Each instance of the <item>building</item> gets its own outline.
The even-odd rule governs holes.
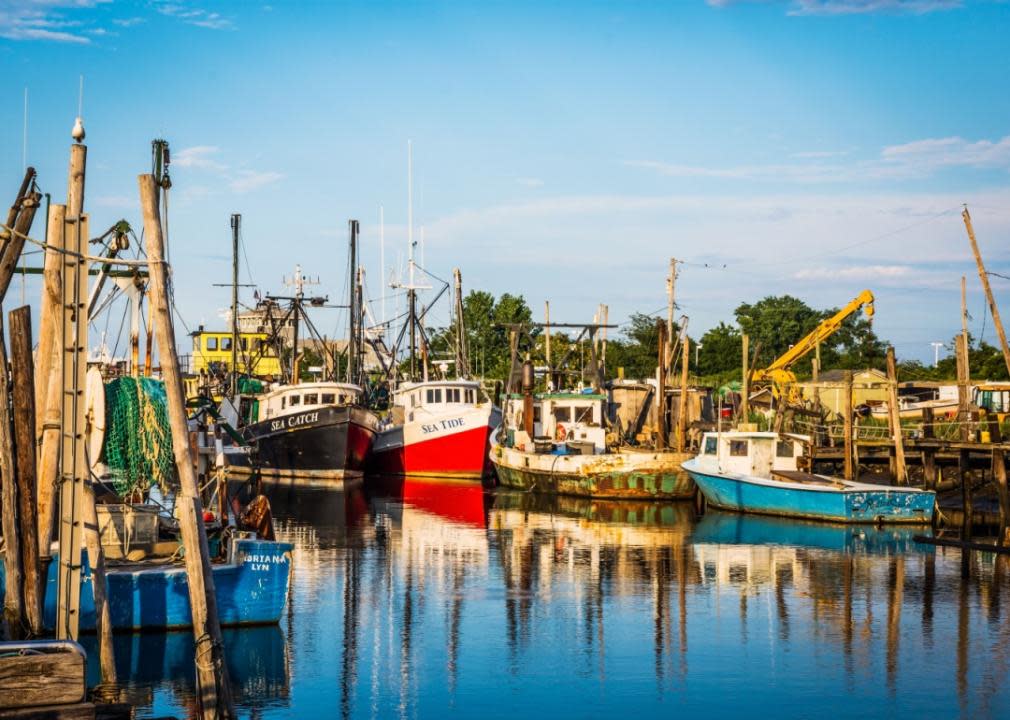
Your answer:
[[[819,396],[822,407],[834,414],[841,414],[845,401],[844,392],[845,370],[831,370],[820,373],[817,382],[812,380],[799,382],[797,385],[804,400],[813,403]],[[888,393],[888,382],[886,374],[876,369],[853,370],[853,406],[868,405],[872,407],[886,402]]]

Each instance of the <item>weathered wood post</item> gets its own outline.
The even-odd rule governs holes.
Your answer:
[[[202,519],[202,507],[190,449],[182,381],[179,370],[173,324],[168,295],[168,270],[165,260],[156,181],[152,174],[143,174],[138,177],[149,266],[151,305],[154,316],[154,329],[160,352],[160,363],[165,384],[174,455],[180,482],[180,495],[178,502],[180,526],[184,547],[195,642],[198,691],[202,715],[206,719],[235,717],[217,613],[217,606],[205,528]]]
[[[962,442],[967,442],[969,438],[969,391],[970,373],[969,350],[967,322],[966,287],[966,278],[962,275],[961,282],[961,304],[962,332],[956,342],[956,360],[958,387],[958,409],[959,437]]]
[[[18,200],[20,210],[17,216],[10,239],[5,241],[0,256],[0,302],[5,297],[14,274],[26,240],[26,236],[30,233],[35,214],[40,204],[41,194],[35,190],[31,190]],[[30,169],[33,179],[35,171]]]
[[[894,457],[895,461],[894,476],[897,485],[905,485],[908,481],[903,439],[900,418],[900,411],[898,403],[897,373],[895,353],[893,347],[888,347],[886,357],[888,381],[888,403],[890,428],[894,445]]]
[[[931,447],[926,447],[922,450],[923,484],[926,489],[935,490],[938,478],[937,476],[936,453],[935,449]],[[931,440],[935,437],[934,424],[934,413],[933,408],[928,407],[923,409],[923,418],[922,431],[924,440]]]
[[[99,641],[100,669],[103,686],[114,686],[117,682],[114,654],[113,637],[107,589],[105,557],[100,538],[99,525],[95,503],[94,489],[92,483],[88,482],[85,489],[82,506],[83,533],[92,575],[92,588],[96,619],[96,630]]]
[[[657,430],[656,449],[663,449],[667,447],[666,400],[666,372],[668,351],[666,333],[666,325],[660,320],[657,321],[658,349],[657,382],[656,408]]]
[[[62,255],[65,239],[66,205],[50,205],[42,309],[40,314],[39,373],[37,377],[37,412],[41,414],[42,424],[37,429],[41,436],[40,445],[38,496],[38,532],[40,553],[45,557],[49,557],[53,531],[54,501],[59,473],[59,456],[61,440],[61,428],[63,368],[62,332],[60,328],[62,316],[63,282],[62,273],[64,260]]]
[[[9,638],[20,639],[24,623],[24,613],[21,590],[23,585],[21,561],[20,536],[17,520],[17,487],[15,473],[14,449],[9,410],[9,385],[7,371],[8,367],[6,345],[3,335],[3,321],[0,315],[0,484],[0,490],[3,534],[6,547],[4,555],[5,578],[4,618]]]
[[[854,475],[853,458],[853,379],[852,372],[847,370],[844,374],[843,420],[844,446],[844,478],[851,481]]]
[[[741,417],[740,422],[749,423],[749,406],[750,384],[749,355],[749,337],[745,332],[742,336],[742,388],[741,409],[740,413]]]
[[[1005,453],[1002,447],[1003,440],[998,419],[995,415],[990,415],[988,419],[988,427],[993,445],[992,460],[993,478],[995,482],[999,507],[999,521],[1000,527],[996,545],[1006,545],[1010,539],[1007,535],[1008,520],[1010,520],[1010,492],[1008,492],[1008,483]]]
[[[688,371],[690,355],[690,341],[685,332],[682,344],[682,361],[678,410],[677,452],[684,453],[687,446],[688,392]]]
[[[23,578],[23,597],[25,616],[30,633],[38,638],[43,633],[42,608],[43,582],[41,578],[40,555],[38,546],[36,492],[37,480],[37,468],[31,316],[31,307],[25,306],[9,312],[14,429],[16,452],[17,493]]]
[[[973,506],[970,464],[970,451],[965,448],[960,448],[958,454],[958,473],[961,486],[961,491],[963,511],[962,540],[970,540],[972,535],[973,517]]]

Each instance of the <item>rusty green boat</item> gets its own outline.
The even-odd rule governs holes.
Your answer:
[[[664,500],[687,499],[694,497],[695,487],[688,473],[681,469],[681,462],[692,458],[690,453],[660,452],[646,449],[622,448],[599,454],[572,454],[564,447],[541,453],[496,444],[491,447],[491,459],[495,466],[500,486],[531,492],[608,499]]]

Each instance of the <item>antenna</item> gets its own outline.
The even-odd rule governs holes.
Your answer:
[[[412,141],[408,139],[408,252],[409,274],[409,283],[412,287],[414,283],[414,252],[413,229],[412,181]]]
[[[26,86],[24,90],[24,108],[23,131],[23,171],[27,169],[27,155],[28,133],[28,124],[29,102],[28,87]]]
[[[380,280],[385,277],[384,240],[384,208],[380,203],[379,211],[380,233],[380,273],[378,277]],[[386,316],[386,288],[381,285],[381,321],[385,324]]]

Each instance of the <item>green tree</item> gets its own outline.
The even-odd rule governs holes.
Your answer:
[[[738,329],[721,321],[716,327],[710,329],[701,337],[697,371],[699,375],[705,376],[720,375],[741,368],[742,360],[742,335]]]

